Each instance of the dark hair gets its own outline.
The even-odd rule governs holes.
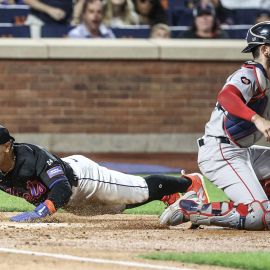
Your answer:
[[[254,59],[258,58],[260,54],[260,49],[258,49],[262,46],[258,46],[256,47],[252,50],[252,54],[253,58]]]
[[[83,6],[81,15],[82,15],[86,12],[88,5],[97,1],[101,2],[102,4],[102,1],[100,0],[85,0]]]
[[[168,24],[168,17],[166,12],[163,8],[161,4],[160,0],[152,0],[152,8],[148,17],[149,17],[150,25],[152,26],[158,23],[161,23]],[[136,13],[139,14],[140,14],[137,7],[137,1],[139,0],[133,0],[135,8]]]
[[[264,44],[260,45],[256,47],[251,51],[253,58],[254,59],[258,58],[260,55],[260,47],[263,45],[265,45],[269,47],[270,45],[268,44]]]
[[[8,129],[1,125],[0,126],[0,143],[1,145],[4,144],[9,141],[12,141],[12,144],[15,140],[10,134],[8,130]]]

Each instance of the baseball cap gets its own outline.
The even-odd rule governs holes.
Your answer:
[[[215,16],[215,9],[212,4],[209,4],[205,5],[200,5],[193,9],[193,16],[196,17],[204,15],[210,15]]]
[[[0,145],[5,143],[9,141],[10,140],[16,141],[15,140],[10,134],[8,130],[8,129],[3,126],[0,125]]]

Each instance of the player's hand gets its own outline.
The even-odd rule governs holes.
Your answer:
[[[54,20],[59,21],[63,19],[66,15],[66,14],[62,9],[56,8],[51,7],[48,11],[48,15],[54,19]]]
[[[263,134],[267,141],[270,142],[270,121],[262,117],[257,114],[255,114],[252,118],[251,120],[255,125],[259,131]]]
[[[45,217],[51,214],[47,206],[43,203],[42,203],[33,210],[35,211],[30,212],[26,212],[15,216],[10,218],[10,221],[19,222],[29,222],[34,221],[41,218]]]

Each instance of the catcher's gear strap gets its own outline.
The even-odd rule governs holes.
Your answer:
[[[232,202],[229,203],[225,202],[204,204],[200,204],[196,203],[192,200],[181,200],[180,203],[180,207],[184,212],[184,216],[188,219],[193,223],[199,225],[214,225],[226,227],[230,227],[239,229],[254,230],[259,230],[270,229],[270,202],[268,201],[261,202],[257,201],[252,202],[248,205],[241,204],[234,206]]]

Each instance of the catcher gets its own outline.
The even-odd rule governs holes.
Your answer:
[[[198,140],[198,164],[201,171],[217,187],[222,190],[232,202],[208,203],[204,204],[194,192],[188,193],[181,200],[166,210],[161,217],[161,223],[166,224],[172,223],[175,225],[190,220],[195,224],[213,225],[251,230],[270,230],[270,211],[269,186],[270,172],[269,168],[270,156],[270,147],[255,145],[262,136],[269,142],[270,138],[270,90],[270,20],[253,25],[247,32],[247,44],[242,53],[252,53],[253,60],[245,62],[239,69],[229,76],[218,95],[216,105],[206,126],[204,136]]]
[[[15,139],[11,136],[8,130],[4,127],[0,125],[0,189],[12,195],[24,198],[24,199],[37,207],[32,211],[19,214],[9,220],[16,222],[34,221],[45,217],[54,213],[60,208],[64,208],[76,214],[92,215],[96,214],[115,213],[121,212],[127,207],[131,208],[154,200],[166,200],[168,195],[178,192],[185,192],[192,183],[190,179],[183,177],[176,177],[160,175],[151,175],[144,178],[139,176],[125,174],[102,167],[93,161],[81,155],[74,155],[60,159],[39,146],[25,143],[15,143]]]

